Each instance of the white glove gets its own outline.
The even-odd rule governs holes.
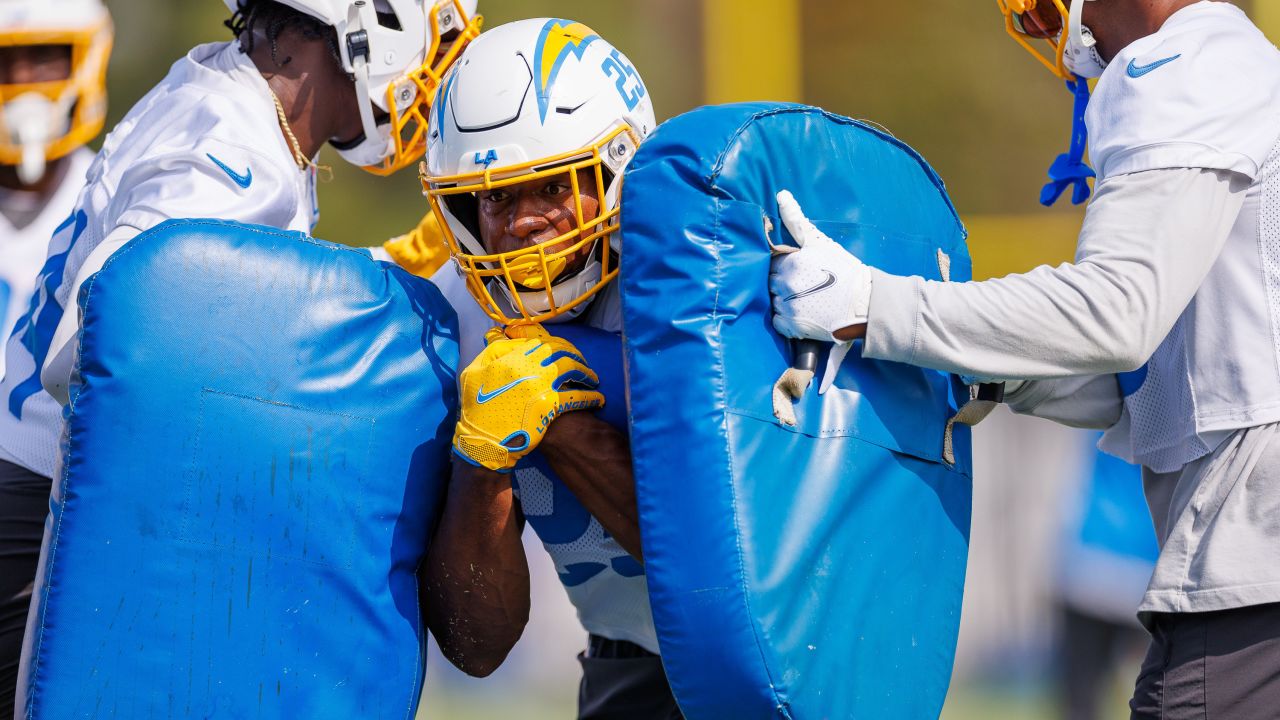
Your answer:
[[[838,342],[833,334],[842,328],[866,322],[871,295],[872,276],[869,267],[821,231],[807,218],[790,192],[783,189],[777,196],[781,218],[799,248],[775,248],[770,277],[770,290],[773,295],[774,327],[784,337]]]

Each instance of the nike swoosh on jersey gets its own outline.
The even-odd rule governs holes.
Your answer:
[[[829,271],[824,271],[827,277],[823,282],[813,287],[794,294],[784,299],[783,302],[788,302],[815,294],[832,286],[836,283],[836,279],[833,273]]]
[[[1180,58],[1183,55],[1179,54],[1145,65],[1138,65],[1136,59],[1132,60],[1128,66],[1127,73],[1130,77],[1135,79],[1140,78]]]
[[[216,165],[226,173],[237,185],[243,189],[248,189],[252,182],[252,173],[251,166],[247,168],[245,174],[241,175],[233,170],[227,165],[211,154],[207,153],[207,157]]]
[[[496,390],[489,393],[485,392],[482,385],[479,389],[476,398],[477,404],[484,404],[526,381],[534,378],[536,376],[528,376],[518,379]]]

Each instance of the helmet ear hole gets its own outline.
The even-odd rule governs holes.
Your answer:
[[[478,243],[482,243],[478,218],[479,205],[477,197],[471,193],[463,193],[461,194],[442,196],[441,199],[452,215],[468,230]]]
[[[399,31],[404,29],[393,7],[385,0],[375,0],[374,7],[378,23],[382,27],[390,30]]]

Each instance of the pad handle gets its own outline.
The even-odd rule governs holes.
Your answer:
[[[793,368],[804,371],[815,372],[818,362],[818,358],[822,345],[821,341],[811,340],[794,340],[793,345]]]

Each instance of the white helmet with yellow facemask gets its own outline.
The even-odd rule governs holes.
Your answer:
[[[1083,204],[1091,195],[1089,180],[1096,176],[1085,160],[1088,134],[1084,116],[1090,99],[1089,79],[1100,77],[1108,65],[1100,54],[1093,34],[1083,21],[1086,2],[1098,2],[1091,0],[996,0],[1003,15],[1008,34],[1056,76],[1065,81],[1074,98],[1072,137],[1069,150],[1058,157],[1049,170],[1050,181],[1041,192],[1041,203],[1047,206],[1055,204],[1068,189],[1072,190],[1072,203]]]
[[[1065,6],[1064,0],[996,0],[1006,20],[1007,32],[1052,72],[1063,80],[1071,81],[1075,77],[1098,78],[1108,65],[1099,55],[1093,33],[1083,24],[1084,4],[1098,0],[1080,0]],[[1037,42],[1045,43],[1045,51],[1037,47]]]
[[[503,324],[558,321],[583,313],[593,297],[618,275],[619,192],[622,175],[642,140],[656,125],[652,103],[642,79],[624,55],[584,24],[562,19],[534,19],[512,23],[487,32],[474,41],[445,80],[432,115],[422,186],[440,220],[451,252],[471,292],[491,319]],[[573,193],[572,217],[556,218],[552,225],[569,231],[511,251],[491,252],[481,242],[478,212],[481,194],[553,177],[562,177]],[[584,207],[583,195],[598,198],[598,207]]]
[[[17,166],[20,180],[31,185],[43,176],[48,162],[64,157],[96,136],[104,125],[106,109],[105,77],[112,44],[111,18],[101,0],[0,0],[0,53],[43,48],[61,61],[41,64],[46,67],[65,67],[54,76],[18,77],[7,62],[4,77],[0,77],[0,164]]]
[[[477,0],[274,0],[281,4],[316,18],[335,29],[342,67],[354,81],[364,133],[352,144],[337,148],[343,159],[377,175],[388,175],[421,159],[425,149],[427,116],[441,78],[469,42],[479,35],[482,19],[477,13]],[[254,0],[223,0],[232,12],[248,12]]]

